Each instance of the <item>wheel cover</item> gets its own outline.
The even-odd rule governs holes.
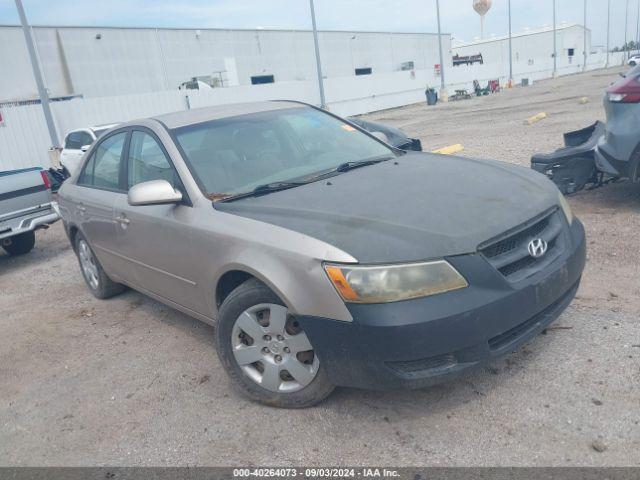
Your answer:
[[[83,273],[91,288],[95,290],[99,287],[99,282],[98,269],[95,258],[86,241],[80,240],[78,247],[78,254]]]
[[[257,384],[270,391],[280,393],[289,393],[303,389],[312,382],[318,372],[319,361],[307,336],[284,306],[273,304],[259,304],[244,311],[236,320],[233,327],[231,341],[233,354],[237,363],[245,374]]]

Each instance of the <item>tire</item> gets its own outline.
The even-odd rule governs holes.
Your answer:
[[[313,348],[306,335],[275,293],[257,279],[250,279],[233,290],[224,301],[220,309],[216,332],[217,352],[221,362],[234,385],[242,394],[255,401],[271,406],[282,408],[306,408],[317,404],[326,398],[334,389],[327,376],[324,368],[317,356],[309,347]]]
[[[31,251],[35,245],[35,231],[29,231],[21,234],[10,237],[2,241],[2,248],[10,255],[22,255]]]
[[[629,65],[633,67],[634,67],[638,64],[634,61],[630,61],[632,62],[629,62]]]
[[[107,276],[84,236],[80,233],[77,233],[75,241],[75,249],[78,259],[82,275],[89,289],[94,296],[99,299],[107,299],[123,292],[126,288],[124,285],[114,282]]]

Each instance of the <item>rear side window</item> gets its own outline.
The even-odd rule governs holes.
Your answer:
[[[78,150],[82,147],[93,143],[93,137],[89,133],[82,131],[78,132],[72,132],[67,135],[65,142],[65,149],[74,149]]]
[[[121,132],[107,138],[99,144],[89,160],[80,176],[79,183],[83,185],[114,190],[119,190],[120,164],[127,132]]]
[[[128,188],[140,183],[153,180],[167,180],[175,189],[177,182],[177,174],[156,139],[149,134],[141,131],[133,131],[130,142],[128,172]]]

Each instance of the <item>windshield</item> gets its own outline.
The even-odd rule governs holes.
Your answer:
[[[394,151],[346,123],[328,114],[309,107],[297,107],[226,118],[175,129],[174,134],[195,177],[207,195],[215,199],[223,198],[249,192],[259,186],[276,182],[305,181],[347,162],[354,162],[394,155]]]

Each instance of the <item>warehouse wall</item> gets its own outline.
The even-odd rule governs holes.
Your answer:
[[[312,33],[307,31],[255,30],[99,28],[91,27],[34,27],[34,37],[47,85],[52,96],[79,95],[94,97],[171,90],[193,77],[225,70],[234,63],[237,75],[225,75],[227,83],[245,85],[251,84],[251,75],[274,75],[276,82],[305,81],[316,79],[316,71]],[[403,62],[413,61],[416,69],[432,68],[438,62],[438,36],[433,34],[354,32],[320,32],[319,36],[324,76],[328,78],[354,76],[354,68],[371,67],[374,73],[388,73],[398,71]],[[37,93],[22,32],[19,27],[0,27],[0,65],[13,65],[0,78],[0,100],[35,98]],[[450,53],[450,35],[444,37],[445,56]]]
[[[513,61],[527,67],[528,70],[545,70],[553,67],[553,29],[540,32],[512,36]],[[561,68],[583,64],[583,45],[585,32],[587,36],[587,52],[590,53],[591,45],[591,32],[578,25],[571,25],[557,29],[557,37],[558,67]],[[452,55],[466,56],[481,53],[485,64],[495,64],[508,65],[509,57],[509,43],[507,37],[494,40],[487,40],[463,46],[452,47]],[[568,56],[569,49],[574,49],[573,59]],[[454,69],[463,69],[468,67],[463,65]]]

